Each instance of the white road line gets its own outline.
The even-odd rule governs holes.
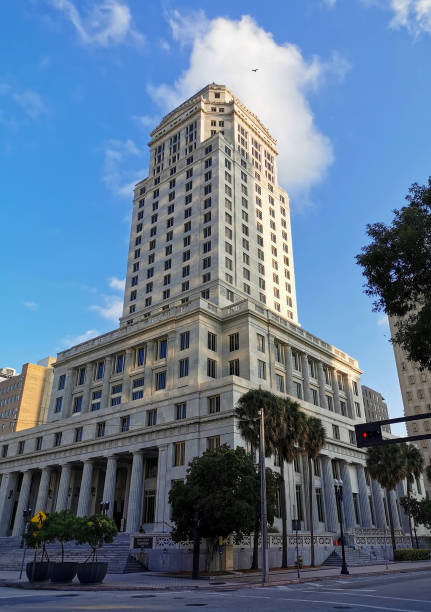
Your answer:
[[[39,593],[35,592],[37,593],[27,594],[18,594],[4,595],[6,596],[1,595],[0,598],[1,599],[11,599],[25,597],[41,597],[45,595],[46,597],[46,594],[44,593]]]
[[[417,610],[405,609],[391,608],[383,606],[377,606],[366,604],[361,604],[349,602],[334,601],[322,600],[315,600],[295,598],[279,598],[285,601],[298,601],[302,602],[315,603],[330,604],[351,606],[353,605],[357,607],[391,611],[394,612],[422,612]]]
[[[429,600],[425,599],[420,600],[411,598],[395,597],[380,595],[373,595],[366,593],[360,594],[362,593],[352,593],[355,595],[359,595],[363,597],[368,597],[382,599],[388,599],[400,601],[413,602],[428,603]],[[343,595],[347,595],[349,594],[348,590],[344,590],[346,591],[343,591]]]

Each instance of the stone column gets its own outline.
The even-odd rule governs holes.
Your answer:
[[[72,394],[75,382],[76,372],[74,368],[69,368],[66,372],[66,378],[65,387],[63,391],[62,414],[63,418],[70,416],[72,413]]]
[[[18,472],[13,472],[8,474],[3,474],[0,490],[0,536],[4,536],[8,535],[8,530],[11,518],[12,508],[13,510],[14,494],[16,489],[18,477]]]
[[[371,484],[373,498],[376,527],[380,528],[384,527],[386,523],[385,514],[382,497],[382,490],[380,484],[376,481],[372,479]]]
[[[320,406],[325,409],[328,409],[328,405],[327,400],[325,386],[325,378],[322,361],[317,361],[317,375],[319,387],[319,392]]]
[[[111,517],[113,516],[114,507],[115,499],[116,477],[117,469],[117,459],[114,455],[107,458],[107,463],[102,502],[109,502],[109,507],[107,511],[107,515]]]
[[[35,513],[41,510],[46,512],[46,507],[48,496],[49,486],[51,474],[51,468],[43,468],[41,474],[35,509]]]
[[[286,363],[286,393],[289,395],[293,395],[293,378],[292,355],[292,351],[291,347],[287,344],[285,353]]]
[[[102,386],[101,409],[107,408],[109,406],[110,386],[110,380],[112,372],[112,368],[113,356],[106,356],[104,362],[104,374]]]
[[[343,483],[343,513],[344,525],[346,529],[356,526],[356,521],[354,508],[352,490],[350,477],[349,468],[347,463],[343,461],[340,462],[341,470],[341,476]]]
[[[347,413],[350,417],[350,418],[354,419],[356,418],[352,388],[352,382],[349,376],[346,376],[345,379],[346,391],[347,409]]]
[[[31,483],[32,478],[32,474],[31,470],[26,470],[23,474],[22,482],[15,517],[12,533],[12,536],[16,537],[22,535],[24,531],[25,524],[23,514],[28,505]]]
[[[389,496],[389,500],[388,500],[391,505],[394,529],[400,529],[401,525],[400,524],[400,520],[396,498],[396,494],[394,490],[391,490]]]
[[[369,503],[367,486],[365,476],[365,471],[363,465],[357,465],[357,472],[359,492],[359,501],[361,513],[362,527],[367,528],[371,528],[372,525],[371,514]]]
[[[83,390],[82,408],[82,412],[89,412],[90,408],[90,391],[92,383],[92,364],[87,364],[86,368],[84,385]]]
[[[332,384],[333,394],[334,412],[340,414],[341,410],[339,392],[337,377],[337,372],[335,368],[333,368],[332,371]]]
[[[339,526],[336,497],[335,496],[334,479],[332,471],[332,465],[329,456],[321,455],[322,469],[322,478],[325,507],[325,524],[327,529],[332,532],[338,532]]]
[[[155,522],[162,524],[162,531],[164,531],[164,526],[169,517],[169,513],[167,511],[167,479],[166,477],[167,467],[168,445],[167,444],[159,446],[157,481],[156,504]]]
[[[125,353],[124,375],[122,381],[122,403],[125,403],[131,400],[132,395],[131,390],[131,371],[133,367],[134,363],[134,356],[135,352],[134,349],[128,348]]]
[[[144,393],[144,398],[150,397],[153,392],[153,369],[152,371],[154,360],[154,349],[155,349],[153,340],[146,343],[146,353],[145,366],[143,371],[145,380]]]
[[[406,534],[410,534],[409,521],[409,517],[403,509],[401,505],[400,506],[401,522],[401,526],[403,530]],[[399,500],[402,496],[407,496],[407,492],[406,487],[407,485],[406,481],[403,481],[397,484],[397,496]]]
[[[178,361],[176,357],[176,334],[175,330],[168,333],[167,346],[167,363],[166,386],[167,389],[175,389],[175,381],[178,376]],[[191,368],[191,363],[189,358],[189,371]]]
[[[58,512],[63,510],[67,508],[69,487],[70,486],[71,468],[71,464],[64,464],[62,466],[60,479],[58,487],[58,491],[55,511]]]
[[[137,532],[139,529],[141,518],[141,509],[143,489],[143,455],[141,451],[133,452],[133,457],[132,470],[129,491],[128,507],[126,529],[130,533]]]
[[[305,402],[311,402],[311,394],[309,381],[308,360],[307,355],[303,352],[301,356],[302,364],[303,386],[303,394]]]
[[[91,488],[93,472],[93,463],[91,459],[84,461],[79,495],[77,512],[77,516],[80,517],[88,515],[90,507],[91,495]]]

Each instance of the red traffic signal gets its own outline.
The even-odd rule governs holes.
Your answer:
[[[364,447],[378,445],[382,440],[382,434],[381,427],[379,423],[363,423],[359,425],[355,425],[356,441],[358,447]]]

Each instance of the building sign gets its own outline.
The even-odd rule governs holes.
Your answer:
[[[153,537],[149,536],[137,536],[139,537],[134,537],[134,543],[133,548],[153,548]]]

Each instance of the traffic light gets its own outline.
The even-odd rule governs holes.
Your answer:
[[[378,423],[362,423],[364,424],[355,425],[356,440],[358,448],[372,446],[380,444],[382,440],[382,436],[381,425]]]

